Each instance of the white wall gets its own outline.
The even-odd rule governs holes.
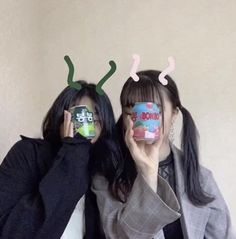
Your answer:
[[[120,113],[119,100],[120,89],[129,75],[133,53],[139,53],[141,57],[140,69],[152,68],[157,69],[164,69],[167,65],[167,57],[172,55],[176,58],[177,68],[175,72],[171,74],[179,87],[182,99],[183,105],[191,111],[197,123],[201,136],[201,147],[202,163],[213,171],[220,188],[230,208],[234,226],[236,227],[236,180],[234,172],[236,168],[236,159],[233,151],[236,144],[236,82],[235,78],[236,72],[235,44],[236,40],[236,2],[232,0],[223,1],[217,0],[181,0],[175,1],[145,0],[119,0],[84,1],[80,0],[16,1],[0,1],[0,143],[1,147],[0,158],[2,159],[13,144],[19,139],[18,135],[22,134],[33,137],[40,136],[40,124],[47,110],[55,98],[66,85],[67,73],[68,69],[63,59],[64,55],[69,54],[74,63],[76,72],[76,78],[83,78],[93,82],[98,82],[109,69],[108,61],[112,59],[117,63],[117,72],[104,87],[111,98],[117,117]]]

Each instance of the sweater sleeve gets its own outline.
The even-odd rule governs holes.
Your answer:
[[[89,182],[87,164],[88,164],[90,143],[85,139],[79,139],[65,138],[61,147],[54,159],[51,167],[47,173],[39,180],[37,176],[40,170],[37,162],[39,153],[38,146],[31,140],[21,140],[15,144],[4,159],[0,167],[0,238],[7,239],[50,238],[50,239],[59,238],[62,234],[78,201],[87,190]]]
[[[180,208],[178,201],[173,191],[165,180],[159,176],[158,181],[158,192],[157,194],[150,188],[141,174],[138,174],[133,186],[132,190],[126,203],[119,202],[111,196],[108,190],[108,181],[102,176],[96,175],[93,180],[93,184],[92,189],[95,193],[97,197],[97,201],[105,234],[107,238],[120,239],[134,238],[139,239],[149,239],[155,237],[164,226],[176,220],[180,215],[178,212]]]

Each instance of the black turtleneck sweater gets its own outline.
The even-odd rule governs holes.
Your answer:
[[[61,144],[56,147],[44,140],[22,137],[22,140],[16,143],[7,154],[0,166],[0,239],[24,239],[28,238],[35,239],[59,239],[64,231],[78,201],[85,193],[85,213],[86,239],[105,238],[100,230],[99,219],[99,215],[96,203],[96,196],[89,190],[90,182],[90,177],[88,169],[90,142],[84,138],[75,136],[75,138],[66,138],[62,140]]]

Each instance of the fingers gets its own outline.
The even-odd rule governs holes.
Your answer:
[[[64,113],[64,136],[66,137],[68,135],[68,131],[70,126],[71,119],[71,115],[70,112],[69,112],[65,110]]]
[[[133,133],[134,135],[133,128],[133,122],[129,116],[127,116],[127,126],[125,134],[125,140],[128,147],[133,147],[134,145],[135,144],[136,144],[133,138]]]
[[[153,140],[152,140],[145,141],[147,142],[145,143],[150,145],[155,143],[155,141]]]
[[[74,137],[74,126],[73,122],[70,122],[69,131],[69,137]]]
[[[162,133],[161,132],[159,139],[158,140],[154,142],[154,145],[157,147],[161,147],[162,143],[164,138]]]
[[[66,137],[73,137],[73,123],[71,121],[71,114],[70,112],[65,110],[64,113],[64,117],[63,130],[64,128],[63,132],[63,136]]]
[[[147,142],[142,140],[140,141],[136,141],[136,143],[138,147],[141,151],[145,151],[145,146],[147,143]]]
[[[135,148],[135,150],[140,149],[138,150],[144,151],[146,142],[142,140],[140,141],[136,141],[133,136],[134,136],[134,132],[133,127],[134,123],[130,116],[127,116],[127,127],[126,131],[125,138],[126,143],[129,148],[132,147],[133,151]]]

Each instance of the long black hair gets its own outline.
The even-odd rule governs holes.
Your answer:
[[[60,131],[60,127],[64,119],[64,111],[75,105],[78,100],[85,96],[89,97],[95,103],[95,110],[98,114],[99,119],[101,126],[101,133],[98,139],[91,147],[90,154],[89,168],[92,176],[96,174],[100,174],[106,177],[109,183],[109,190],[116,199],[121,200],[119,192],[123,190],[121,185],[120,176],[123,169],[123,163],[121,159],[121,152],[118,144],[117,135],[113,110],[109,99],[106,94],[100,95],[96,92],[96,85],[82,81],[76,81],[83,87],[79,90],[78,90],[68,86],[61,92],[54,102],[46,115],[42,125],[42,131],[44,139],[55,145],[60,145],[61,140]]]
[[[133,106],[136,101],[150,101],[154,102],[159,101],[161,106],[161,112],[164,112],[163,107],[163,92],[166,93],[172,105],[173,109],[178,109],[182,112],[183,120],[181,146],[183,153],[183,161],[185,190],[190,200],[194,205],[201,206],[213,201],[214,199],[204,191],[201,185],[200,180],[199,152],[198,149],[198,132],[193,119],[189,112],[181,103],[177,86],[170,76],[164,77],[168,80],[168,84],[164,86],[159,82],[158,77],[161,72],[156,70],[147,70],[138,72],[139,80],[137,83],[131,77],[127,80],[122,89],[120,100],[122,108]],[[137,173],[134,162],[124,141],[124,137],[120,136],[119,139],[125,161],[123,176],[126,182],[126,188],[127,194],[130,192]],[[121,136],[124,131],[122,116],[121,116],[117,124],[118,129]],[[164,113],[163,116],[162,114],[164,124]]]

